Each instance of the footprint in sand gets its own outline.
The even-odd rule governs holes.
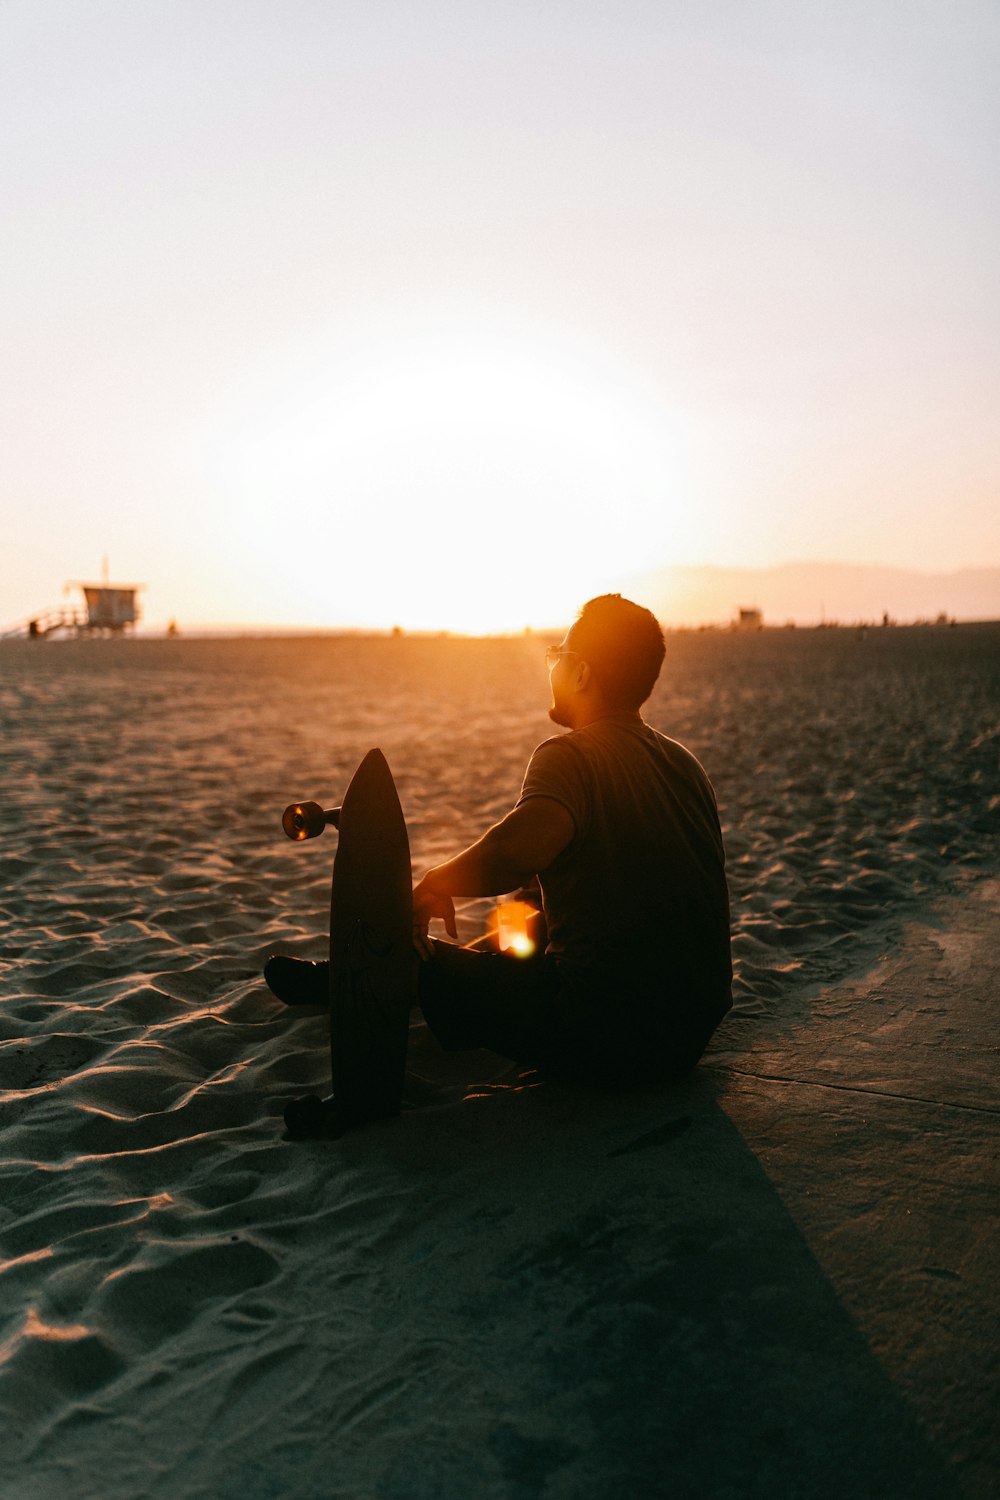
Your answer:
[[[0,1045],[0,1088],[16,1092],[26,1091],[67,1076],[77,1071],[105,1049],[105,1044],[86,1036],[56,1033],[33,1041],[11,1041]]]
[[[146,1247],[140,1264],[112,1274],[104,1282],[94,1299],[93,1318],[98,1326],[128,1331],[128,1337],[147,1347],[193,1325],[203,1305],[212,1310],[222,1297],[227,1301],[240,1292],[265,1283],[275,1275],[278,1267],[275,1257],[261,1247],[245,1240],[231,1239],[224,1242],[183,1247],[176,1244]]]
[[[32,1308],[28,1313],[22,1328],[1,1347],[6,1378],[3,1400],[6,1420],[14,1429],[19,1419],[36,1418],[39,1412],[54,1409],[87,1396],[121,1373],[125,1362],[107,1340],[83,1325],[46,1324]]]

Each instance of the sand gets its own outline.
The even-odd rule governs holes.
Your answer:
[[[294,796],[336,802],[362,753],[379,743],[396,773],[418,870],[469,840],[512,803],[529,749],[549,732],[541,641],[384,640],[5,643],[0,650],[0,1105],[0,1453],[0,1496],[40,1500],[140,1497],[381,1497],[814,1496],[990,1496],[996,1485],[996,1000],[1000,991],[999,626],[952,629],[671,634],[667,669],[646,716],[700,754],[715,782],[730,855],[738,1002],[692,1080],[667,1090],[606,1090],[553,1083],[482,1052],[445,1058],[415,1019],[404,1116],[329,1143],[284,1140],[280,1112],[289,1096],[327,1083],[324,1017],[281,1010],[258,977],[269,951],[321,956],[334,836],[294,847],[282,837],[279,811]],[[464,939],[483,930],[488,903],[470,903],[461,916]]]

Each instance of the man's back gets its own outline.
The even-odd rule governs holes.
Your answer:
[[[534,753],[525,776],[521,802],[540,795],[560,802],[574,818],[575,834],[567,847],[540,876],[549,931],[549,950],[587,1011],[608,1006],[653,1033],[682,1016],[717,1021],[732,1005],[729,915],[722,840],[714,794],[706,773],[691,753],[631,714],[605,717],[571,733],[545,741]]]

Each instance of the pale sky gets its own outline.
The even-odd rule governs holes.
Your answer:
[[[148,622],[501,628],[568,618],[582,599],[638,568],[693,563],[751,567],[808,559],[892,564],[931,571],[1000,564],[1000,7],[992,0],[710,0],[592,3],[389,0],[0,0],[0,316],[1,628],[60,599],[66,579],[97,576],[107,554],[113,580],[144,582]]]

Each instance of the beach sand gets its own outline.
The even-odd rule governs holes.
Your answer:
[[[698,753],[716,785],[730,860],[737,1004],[690,1081],[657,1091],[569,1087],[484,1053],[443,1056],[415,1016],[404,1115],[329,1143],[285,1140],[280,1113],[289,1096],[328,1085],[325,1017],[280,1008],[259,978],[270,951],[322,957],[334,836],[294,846],[281,835],[280,810],[295,797],[337,802],[364,751],[380,744],[397,778],[417,871],[469,841],[513,803],[529,750],[550,732],[541,641],[402,638],[5,643],[0,649],[0,1106],[0,1494],[7,1500],[257,1497],[410,1500],[497,1497],[987,1496],[997,1492],[996,1003],[1000,988],[1000,626],[950,629],[670,634],[666,669],[646,717]],[[483,931],[489,902],[462,910],[463,940]]]

